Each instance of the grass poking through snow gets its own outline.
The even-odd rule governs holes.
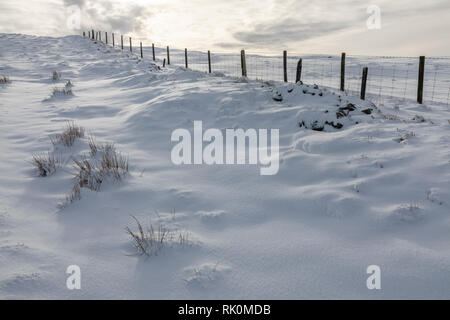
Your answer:
[[[151,256],[156,256],[164,247],[168,247],[176,245],[183,246],[189,244],[189,232],[172,231],[162,225],[155,227],[151,224],[150,224],[144,228],[140,221],[135,216],[131,215],[131,217],[136,221],[137,231],[133,231],[128,227],[125,228],[126,233],[131,237],[137,256],[146,256],[147,258]]]
[[[56,71],[55,69],[52,73],[52,80],[54,80],[55,81],[60,79],[61,77],[61,73]]]
[[[112,179],[120,182],[124,176],[129,172],[128,162],[128,158],[117,152],[113,147],[104,151],[102,151],[102,156],[100,160],[94,158],[90,159],[86,158],[78,159],[73,159],[77,171],[76,176],[76,184],[81,188],[87,188],[94,191],[99,191],[102,183],[109,179]],[[105,150],[103,146],[101,148]]]
[[[33,155],[31,162],[38,170],[39,176],[41,177],[45,177],[49,176],[55,172],[57,168],[58,167],[62,164],[62,160],[61,158],[49,153],[45,154],[37,154]]]
[[[52,93],[52,97],[61,96],[72,96],[73,94],[73,93],[72,89],[67,87],[61,88],[54,87]]]
[[[77,125],[72,121],[68,121],[66,126],[62,134],[59,134],[52,138],[51,139],[53,145],[62,144],[67,147],[71,147],[74,143],[76,139],[85,137],[84,136],[85,132],[84,128]]]
[[[9,77],[4,75],[1,75],[0,78],[0,84],[7,84],[11,83],[11,81]]]

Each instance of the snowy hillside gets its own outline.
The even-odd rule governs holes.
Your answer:
[[[166,67],[78,36],[51,38],[0,34],[0,75],[9,76],[10,83],[0,83],[0,298],[66,299],[119,298],[159,299],[164,298],[268,299],[349,298],[450,298],[450,111],[443,105],[398,104],[379,106],[307,83],[303,85],[261,82],[189,71],[173,66]],[[276,175],[261,176],[259,165],[175,165],[171,160],[171,133],[179,127],[193,131],[195,121],[202,121],[204,128],[279,129],[280,144],[279,171]],[[80,177],[80,167],[74,162],[100,163],[109,150],[128,163],[118,179],[112,172],[94,186]],[[145,226],[153,226],[157,238],[163,233],[167,238],[148,256],[136,256],[132,238],[125,227],[135,234],[138,230],[134,217]],[[382,290],[368,290],[366,268],[371,265],[381,266]],[[81,290],[68,290],[66,268],[77,264],[81,269]],[[62,135],[68,121],[81,130],[66,146]],[[55,159],[55,166],[39,170],[32,162],[34,156]],[[92,152],[93,141],[99,151]]]

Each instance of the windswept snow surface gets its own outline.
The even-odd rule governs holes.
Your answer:
[[[276,299],[341,298],[369,299],[388,298],[450,298],[450,113],[446,105],[388,104],[378,106],[310,85],[272,84],[194,72],[175,67],[158,69],[152,62],[78,36],[51,38],[0,34],[0,73],[9,76],[12,82],[0,86],[0,298],[64,299],[123,298],[129,299],[186,298]],[[276,176],[260,176],[258,165],[175,166],[170,159],[172,131],[180,127],[192,131],[194,120],[202,120],[204,128],[280,128],[280,169]],[[65,198],[72,190],[75,170],[71,158],[88,154],[87,135],[69,148],[52,145],[49,138],[61,132],[67,120],[73,120],[102,142],[113,142],[118,150],[129,157],[130,173],[120,182],[105,182],[98,193],[82,188],[80,200],[64,205]],[[131,214],[144,223],[187,232],[190,238],[184,246],[168,246],[149,258],[132,256],[133,247],[124,227],[136,228]],[[38,177],[30,162],[32,154],[48,152],[64,158],[64,164],[50,177]],[[344,127],[339,130],[326,125],[322,131],[311,130],[311,124],[334,120],[337,109],[351,103],[357,108],[341,120]],[[81,290],[68,290],[66,269],[70,264],[81,267]],[[381,269],[381,290],[368,290],[366,268],[377,264]],[[70,78],[73,95],[51,95],[54,87],[62,88]],[[62,74],[59,80],[51,80],[54,69]],[[277,90],[284,101],[274,101]],[[374,109],[371,115],[360,112],[368,108]]]

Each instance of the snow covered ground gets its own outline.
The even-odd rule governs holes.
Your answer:
[[[0,34],[0,73],[10,77],[12,83],[0,84],[0,298],[64,299],[93,298],[188,298],[274,299],[343,298],[371,299],[386,298],[450,298],[450,113],[446,105],[418,105],[413,102],[400,103],[393,98],[380,107],[309,84],[301,85],[261,82],[188,71],[178,67],[159,68],[151,62],[78,36],[52,38]],[[172,131],[179,128],[193,129],[194,120],[202,120],[204,128],[275,128],[280,130],[280,168],[277,175],[261,176],[255,165],[174,165],[170,159]],[[94,135],[99,143],[110,142],[129,159],[129,173],[120,181],[106,181],[97,192],[82,187],[80,199],[69,203],[64,199],[73,191],[75,169],[73,160],[89,156],[88,134]],[[126,228],[137,229],[131,214],[146,225],[163,226],[172,233],[189,235],[183,243],[169,242],[154,256],[137,258]],[[50,138],[61,133],[68,119],[85,128],[86,135],[71,147],[52,144]],[[53,175],[40,178],[31,163],[32,155],[46,152],[64,160]],[[70,264],[81,267],[81,290],[68,290],[66,269]],[[381,290],[367,290],[368,265],[378,265],[381,269]],[[52,94],[54,87],[62,88],[69,79],[73,85],[72,95]],[[61,79],[52,80],[52,71],[61,72]],[[325,123],[342,124],[344,128],[338,129]],[[274,101],[278,91],[284,101]]]

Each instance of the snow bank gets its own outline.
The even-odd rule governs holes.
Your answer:
[[[0,34],[1,74],[7,74],[12,82],[0,88],[0,191],[0,298],[398,298],[450,298],[450,250],[447,245],[450,239],[450,150],[450,111],[442,105],[418,105],[414,103],[379,106],[312,84],[267,83],[193,72],[152,62],[77,36],[50,38]],[[170,160],[171,132],[178,128],[192,129],[194,120],[202,120],[205,128],[276,128],[280,130],[280,170],[276,176],[260,176],[257,167],[243,165],[221,166],[175,166]],[[69,148],[54,149],[49,139],[59,133],[67,120],[74,121],[101,142],[112,142],[129,160],[129,175],[120,181],[106,183],[98,193],[82,187],[81,199],[65,206],[59,205],[72,190],[75,172],[70,159],[89,154],[88,134]],[[193,245],[165,248],[150,258],[129,256],[132,242],[124,227],[135,227],[131,214],[141,221],[189,233]],[[32,155],[49,151],[61,154],[65,160],[62,169],[47,177],[37,177],[28,161]],[[368,291],[366,268],[374,263],[382,268],[382,291]],[[81,266],[83,289],[71,291],[66,288],[66,270],[69,265]],[[70,79],[72,96],[48,98],[55,86],[64,87]],[[54,70],[61,73],[60,79],[50,79]]]

